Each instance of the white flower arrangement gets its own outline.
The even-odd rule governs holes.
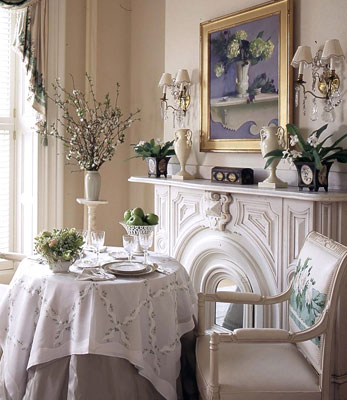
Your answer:
[[[125,132],[131,125],[135,121],[140,119],[135,117],[141,111],[139,110],[124,117],[118,104],[119,92],[120,86],[117,82],[116,89],[116,99],[114,104],[111,103],[111,99],[109,93],[107,93],[103,102],[97,102],[95,94],[92,79],[88,74],[86,74],[89,85],[90,102],[88,102],[85,93],[75,88],[74,83],[72,93],[70,93],[61,86],[58,78],[53,86],[54,92],[52,97],[47,96],[51,100],[59,107],[62,112],[62,117],[58,119],[57,125],[52,123],[50,133],[44,125],[37,132],[45,136],[48,134],[55,137],[63,142],[67,150],[66,158],[69,160],[74,160],[82,170],[94,171],[98,171],[104,162],[111,160],[115,154],[116,148],[119,144],[123,143],[125,139]],[[68,135],[61,134],[57,128],[62,125]]]

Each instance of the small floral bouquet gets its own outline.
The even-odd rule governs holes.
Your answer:
[[[66,261],[73,261],[77,259],[81,252],[84,241],[82,236],[74,228],[70,229],[63,228],[65,229],[53,229],[53,232],[45,231],[34,238],[35,242],[35,251],[47,260],[48,264],[51,266],[57,262]]]
[[[58,118],[58,124],[52,124],[50,132],[48,132],[45,123],[40,126],[38,132],[46,138],[50,135],[55,137],[63,142],[67,150],[66,159],[75,161],[81,169],[89,171],[98,171],[104,162],[112,159],[118,145],[124,142],[125,138],[125,132],[137,118],[135,117],[140,111],[140,109],[124,118],[118,103],[120,85],[117,83],[116,89],[116,99],[114,104],[111,103],[110,95],[107,93],[103,102],[98,102],[95,95],[93,83],[90,76],[86,74],[89,85],[89,91],[88,95],[75,88],[74,83],[72,93],[69,92],[61,86],[58,78],[53,86],[53,96],[48,98],[54,102],[60,109],[62,113],[60,118]],[[61,134],[58,129],[59,125],[65,129],[67,135]]]
[[[175,155],[175,150],[172,148],[174,141],[170,141],[164,142],[159,139],[151,139],[149,142],[141,141],[137,144],[131,144],[136,154],[136,155],[130,158],[137,158],[142,157],[142,159],[149,157],[163,158],[169,156]]]
[[[232,34],[229,29],[225,31],[220,33],[218,37],[212,40],[212,49],[219,58],[220,61],[214,65],[214,72],[217,78],[221,77],[225,73],[226,73],[230,64],[238,61],[242,61],[247,64],[255,65],[259,62],[270,58],[274,49],[274,45],[270,38],[263,40],[263,31],[259,32],[255,39],[251,41],[247,40],[248,34],[243,30],[239,30]]]
[[[324,146],[333,135],[334,134],[329,135],[320,141],[321,134],[325,131],[328,126],[327,124],[316,130],[309,135],[306,141],[304,139],[298,128],[292,124],[287,124],[287,130],[290,136],[290,145],[292,149],[283,150],[277,149],[266,154],[267,161],[264,168],[266,168],[275,160],[279,158],[285,159],[292,164],[295,161],[314,162],[316,167],[319,171],[322,167],[322,162],[332,162],[335,160],[342,163],[347,163],[347,149],[344,149],[338,144],[347,137],[347,133],[338,139],[330,146]],[[294,149],[298,146],[299,150]]]

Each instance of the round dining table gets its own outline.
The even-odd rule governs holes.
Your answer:
[[[9,286],[9,290],[0,303],[0,343],[3,353],[0,365],[0,398],[13,400],[98,399],[177,399],[176,381],[180,373],[181,337],[194,329],[194,313],[196,297],[187,272],[176,259],[151,252],[149,261],[158,268],[138,276],[105,275],[105,279],[96,275],[84,273],[83,266],[68,273],[53,273],[41,259],[24,259],[20,264]],[[106,253],[101,260],[105,263],[113,259]]]

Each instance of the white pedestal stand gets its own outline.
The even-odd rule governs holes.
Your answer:
[[[100,205],[104,205],[108,204],[108,201],[102,200],[95,201],[83,199],[81,198],[77,198],[76,201],[80,204],[87,206],[88,212],[87,226],[88,234],[88,243],[86,244],[90,245],[90,232],[96,229],[96,208]]]

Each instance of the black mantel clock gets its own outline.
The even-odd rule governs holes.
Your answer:
[[[216,166],[212,168],[211,173],[211,181],[215,182],[224,183],[235,184],[246,185],[250,185],[254,183],[254,177],[253,179],[254,174],[252,169],[248,168],[221,167]]]

